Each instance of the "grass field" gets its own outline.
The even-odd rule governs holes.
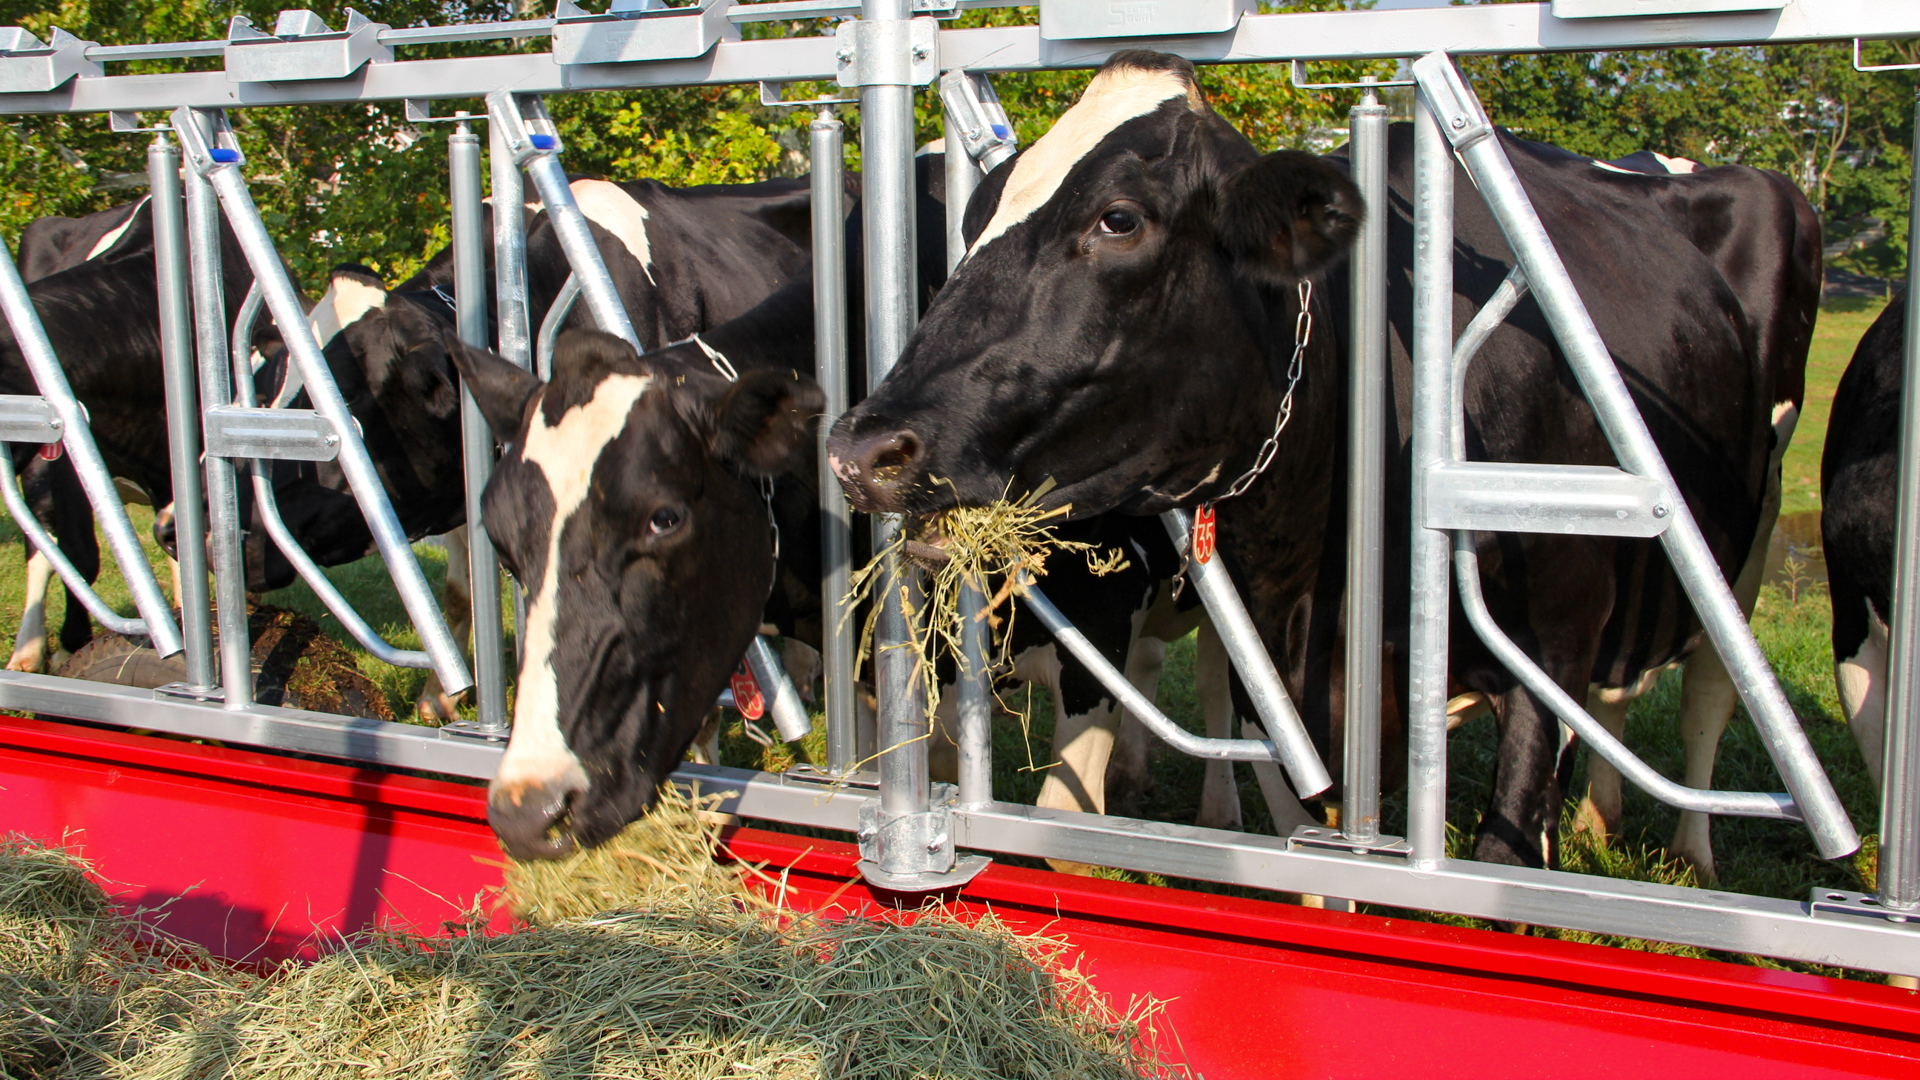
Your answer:
[[[1850,734],[1841,721],[1832,681],[1827,596],[1819,583],[1802,579],[1767,585],[1755,616],[1755,629],[1857,827],[1869,834],[1877,830],[1878,803]],[[1803,829],[1795,825],[1722,818],[1713,825],[1720,889],[1798,899],[1814,887],[1872,890],[1874,842],[1871,836],[1862,855],[1832,863],[1819,859]],[[1880,303],[1842,303],[1822,313],[1809,366],[1807,405],[1786,463],[1786,513],[1818,510],[1818,462],[1831,395],[1859,337],[1878,313]],[[1693,870],[1667,857],[1663,847],[1678,814],[1627,786],[1624,840],[1608,848],[1573,833],[1562,836],[1567,869],[1622,878],[1697,885]],[[1466,856],[1492,776],[1495,742],[1491,719],[1470,722],[1451,738],[1449,764],[1450,824],[1456,854]],[[1039,790],[1051,732],[1051,706],[1042,690],[1018,698],[1029,705],[1030,724],[1002,723],[995,732],[996,794],[1001,799],[1030,802]],[[1671,672],[1630,710],[1627,742],[1657,769],[1678,776],[1682,750],[1674,729],[1679,697],[1679,673]],[[419,646],[377,558],[328,571],[335,583],[395,645]],[[382,665],[357,648],[302,584],[264,598],[314,615],[356,655],[363,669],[387,691],[397,716],[408,716],[425,673]],[[1777,790],[1779,781],[1743,709],[1724,738],[1714,783],[1722,789]],[[1153,759],[1154,795],[1145,817],[1190,823],[1197,810],[1203,765],[1196,760],[1161,751]],[[1192,638],[1172,647],[1158,700],[1169,716],[1191,730],[1203,729],[1192,687]],[[11,522],[0,522],[0,624],[13,621],[22,595],[22,552]],[[722,742],[727,763],[782,770],[794,759],[784,749],[764,752],[733,723]],[[1248,771],[1241,766],[1242,799],[1247,829],[1271,833],[1271,820]],[[415,548],[436,589],[445,573],[444,553],[435,545],[422,544]],[[110,558],[100,591],[117,609],[132,610]],[[1384,807],[1388,832],[1404,828],[1404,798],[1392,794]],[[1629,947],[1699,956],[1702,951],[1634,940],[1613,940]],[[817,728],[805,747],[815,761],[824,758],[824,734]],[[64,598],[57,587],[49,601],[49,626],[57,628]],[[132,507],[135,528],[146,537],[151,513]],[[1572,940],[1593,940],[1590,935],[1546,931]],[[1397,913],[1458,923],[1456,917]],[[1571,790],[1584,790],[1584,764]],[[1831,974],[1846,973],[1805,965],[1791,966]],[[1726,957],[1771,967],[1775,961]]]

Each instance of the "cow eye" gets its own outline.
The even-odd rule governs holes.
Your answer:
[[[652,534],[658,535],[667,533],[678,527],[684,520],[684,513],[679,508],[664,507],[655,511],[652,515],[649,522],[649,529]]]
[[[1105,235],[1122,236],[1132,234],[1140,228],[1141,219],[1138,213],[1130,209],[1122,208],[1114,208],[1105,212],[1100,219],[1099,224],[1100,231]]]

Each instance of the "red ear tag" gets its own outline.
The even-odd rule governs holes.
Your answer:
[[[1216,540],[1216,516],[1212,502],[1201,505],[1196,511],[1191,546],[1193,558],[1204,565],[1214,556]]]
[[[765,707],[764,700],[755,680],[744,664],[729,678],[736,709],[744,719],[751,721],[760,719],[764,715]]]
[[[50,462],[59,460],[63,453],[63,444],[59,441],[42,444],[37,455],[42,459]]]

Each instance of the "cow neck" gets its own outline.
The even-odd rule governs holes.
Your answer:
[[[770,475],[757,478],[769,522],[774,567],[767,588],[767,596],[771,596],[778,581],[778,566],[781,544],[781,535],[774,504],[775,478]],[[726,355],[707,343],[697,331],[673,345],[692,344],[702,352],[714,369],[731,383],[738,382],[738,371]],[[755,478],[750,478],[743,472],[738,472],[743,481],[752,482]]]

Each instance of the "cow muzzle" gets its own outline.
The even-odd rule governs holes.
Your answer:
[[[899,512],[920,471],[925,448],[922,440],[910,429],[900,428],[854,436],[837,431],[828,439],[829,464],[856,510],[869,513]]]
[[[497,784],[489,789],[488,822],[510,857],[521,860],[564,858],[576,849],[577,842],[571,831],[572,805],[579,792],[573,785],[561,782],[553,784],[522,784],[509,787]]]

